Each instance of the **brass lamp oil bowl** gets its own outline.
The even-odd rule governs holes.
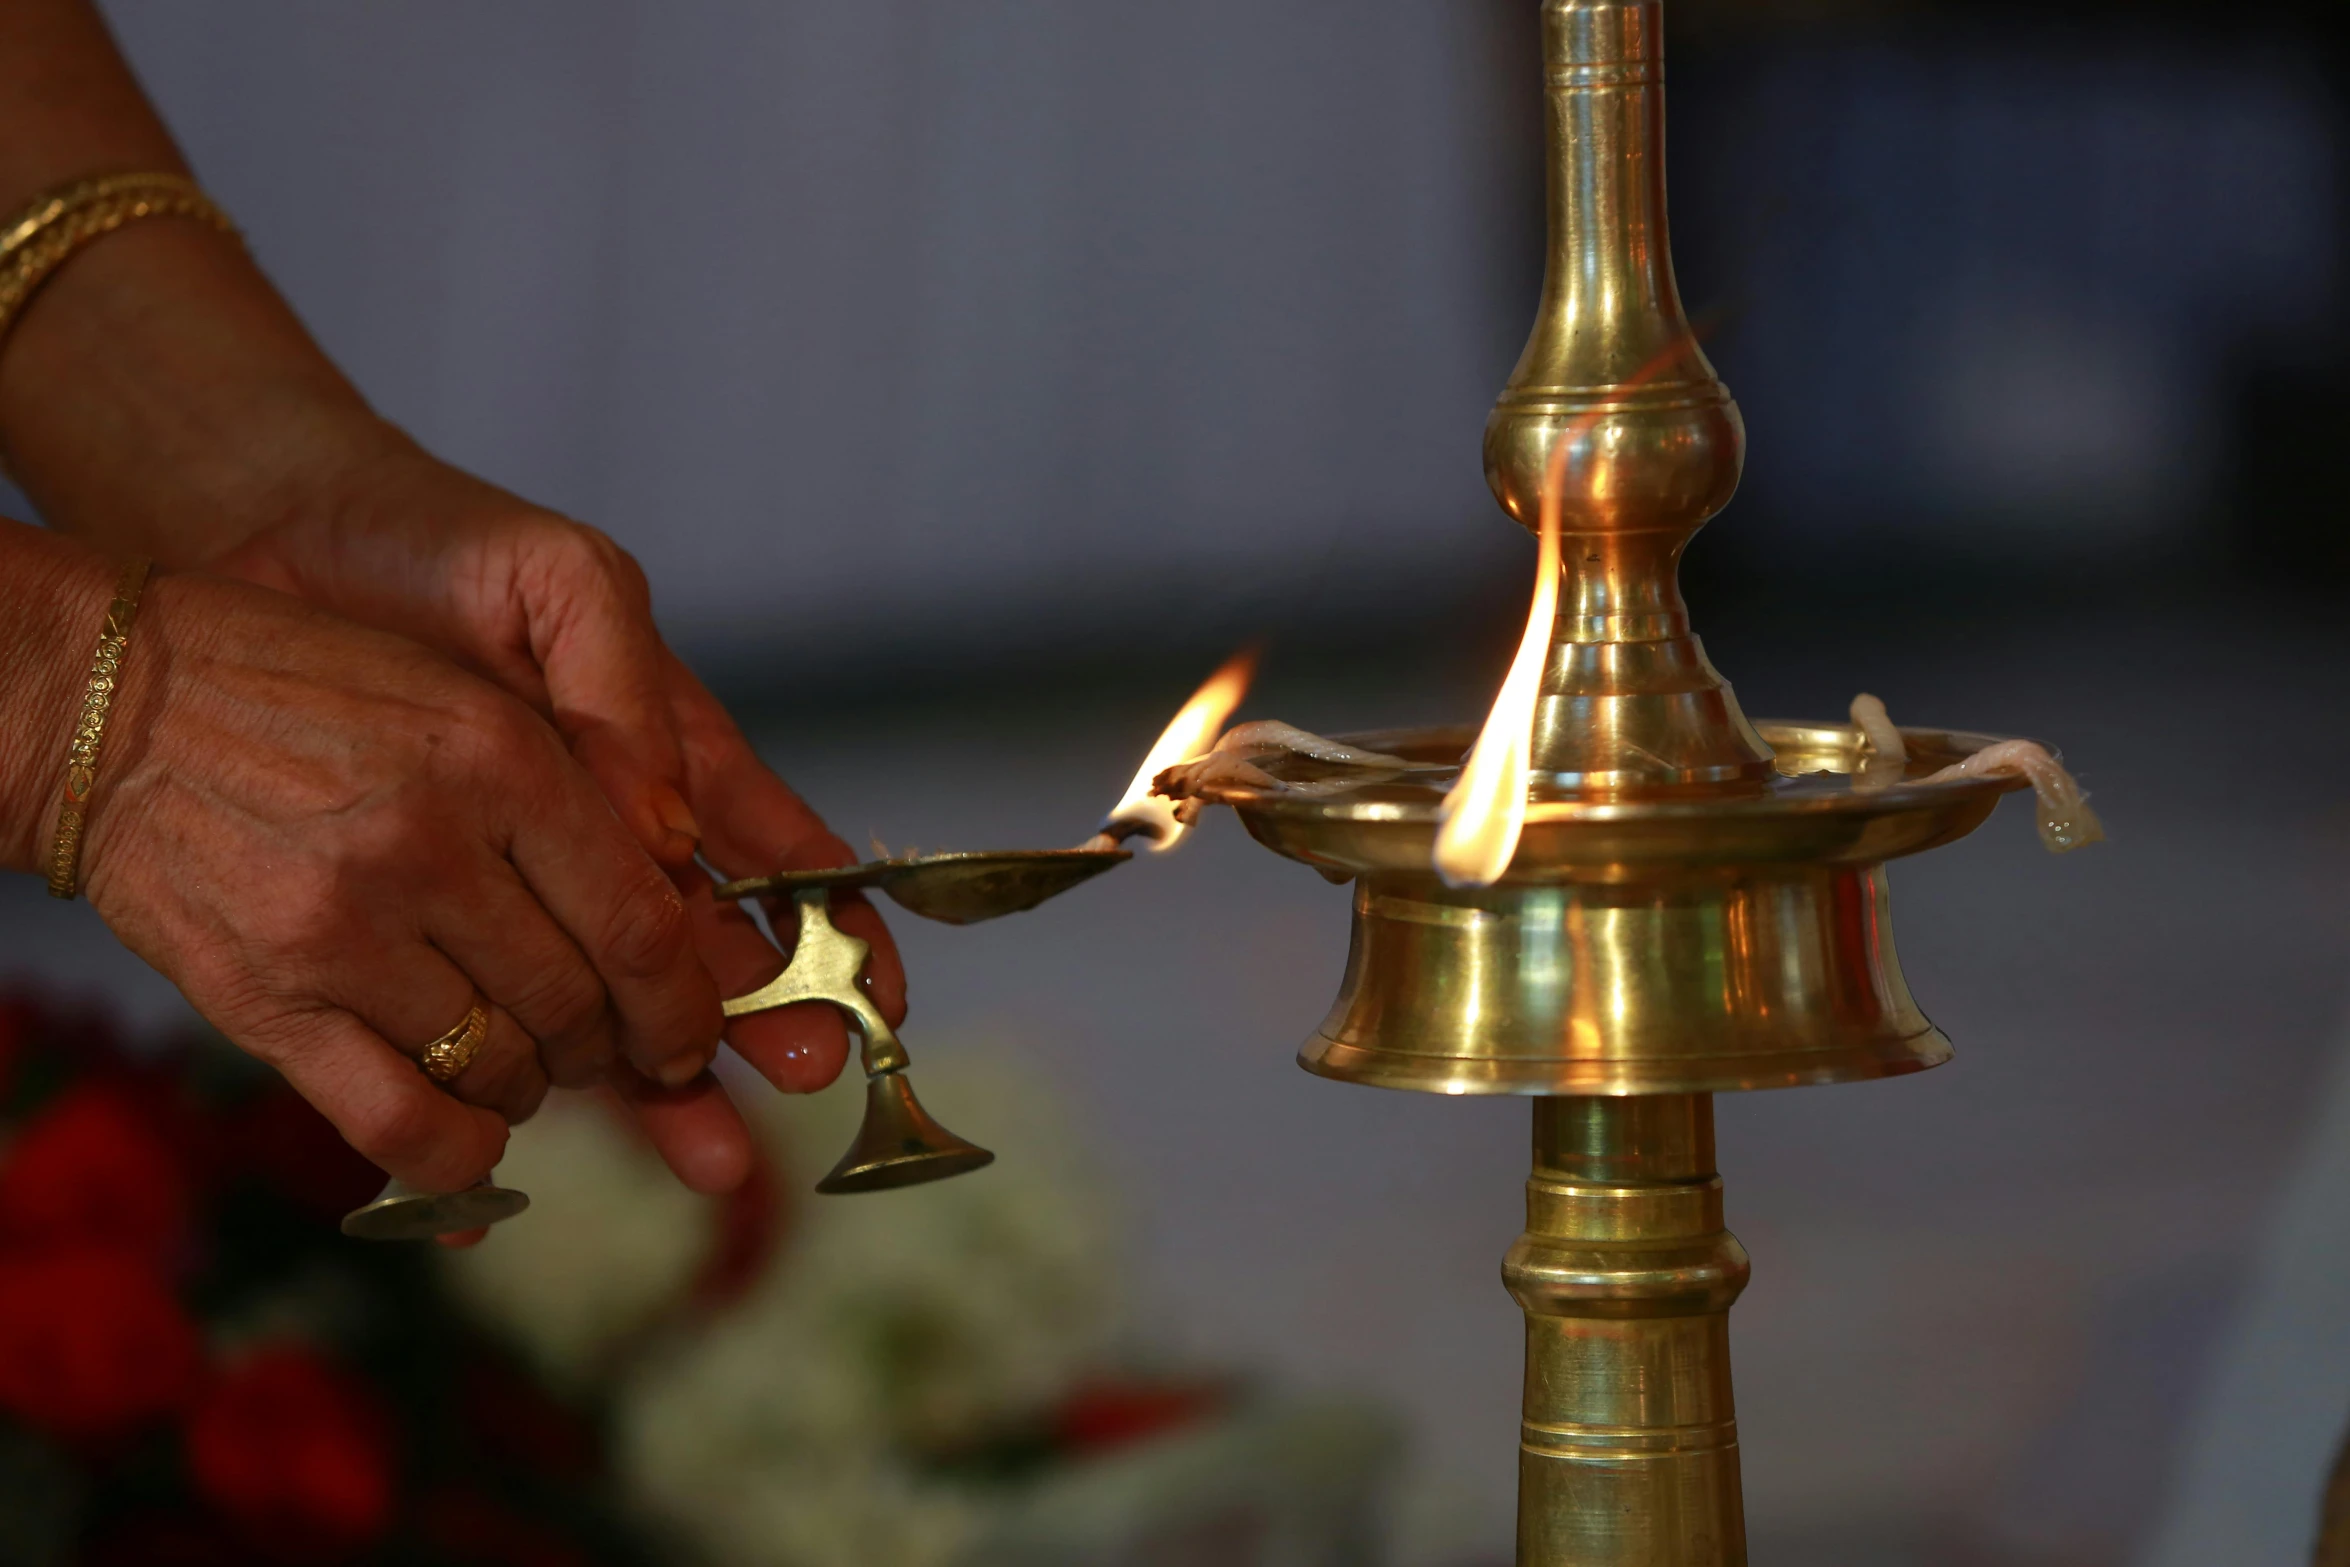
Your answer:
[[[1212,791],[1267,848],[1355,883],[1353,948],[1338,1002],[1299,1056],[1307,1070],[1340,1080],[1450,1094],[1605,1094],[1696,1093],[1862,1080],[1918,1070],[1947,1060],[1951,1047],[1914,1004],[1893,949],[1884,861],[1943,845],[1975,829],[2017,780],[1981,777],[1855,790],[1862,738],[1849,726],[1763,722],[1756,730],[1798,774],[1736,796],[1603,799],[1537,789],[1510,869],[1490,887],[1446,887],[1432,866],[1440,803],[1473,734],[1446,728],[1345,737],[1348,744],[1430,764],[1394,779],[1335,794],[1224,787]],[[1985,736],[1909,729],[1909,772],[1920,779],[1993,743]],[[1267,763],[1278,782],[1329,786],[1333,769],[1306,758]]]

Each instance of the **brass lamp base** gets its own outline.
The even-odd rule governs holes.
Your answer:
[[[815,1189],[821,1194],[842,1194],[893,1189],[939,1180],[973,1171],[992,1163],[996,1155],[958,1137],[934,1120],[920,1104],[903,1072],[884,1072],[868,1079],[866,1111],[855,1141]]]
[[[390,1241],[421,1241],[482,1228],[516,1216],[530,1206],[527,1194],[485,1182],[455,1193],[425,1193],[394,1179],[369,1203],[345,1215],[340,1224],[341,1234],[356,1239]]]

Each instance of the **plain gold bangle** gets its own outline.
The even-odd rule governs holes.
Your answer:
[[[77,182],[42,193],[0,226],[0,344],[32,295],[57,269],[87,244],[138,219],[160,216],[194,218],[233,236],[238,233],[231,219],[189,178],[173,173],[147,172],[109,175]]]
[[[116,587],[91,663],[69,748],[63,794],[50,853],[49,890],[52,896],[70,900],[78,895],[81,856],[89,803],[96,784],[101,748],[131,631],[150,569],[150,561],[141,557],[126,565]]]

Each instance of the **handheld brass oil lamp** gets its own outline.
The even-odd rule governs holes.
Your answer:
[[[896,1189],[962,1174],[990,1164],[995,1156],[948,1131],[921,1107],[906,1076],[908,1052],[864,990],[869,944],[836,928],[828,912],[833,892],[876,889],[910,912],[941,923],[966,925],[1025,911],[1133,858],[1121,844],[1139,835],[1166,850],[1188,830],[1175,805],[1152,791],[1159,771],[1205,750],[1246,690],[1256,662],[1253,649],[1229,658],[1189,700],[1152,746],[1127,791],[1093,837],[1074,849],[908,855],[844,867],[787,872],[724,883],[714,890],[720,900],[764,899],[776,913],[787,900],[797,916],[787,967],[774,981],[723,1004],[728,1018],[811,1002],[840,1009],[859,1036],[868,1092],[864,1118],[853,1145],[815,1189],[829,1195]],[[394,1179],[375,1199],[343,1217],[343,1234],[366,1240],[411,1241],[467,1231],[515,1217],[528,1207],[528,1196],[486,1181],[456,1193],[423,1193]]]
[[[888,1190],[961,1175],[989,1164],[995,1156],[943,1128],[919,1103],[905,1074],[910,1062],[905,1046],[862,987],[870,944],[835,927],[828,912],[832,891],[877,888],[910,911],[943,923],[963,925],[1024,911],[1133,857],[1107,842],[1083,849],[929,855],[740,880],[717,887],[717,898],[789,900],[798,920],[789,963],[775,980],[722,1006],[728,1019],[807,1002],[828,1004],[841,1011],[859,1037],[868,1101],[853,1145],[815,1188],[826,1195]],[[422,1240],[502,1222],[527,1209],[527,1195],[486,1182],[457,1193],[423,1193],[394,1180],[373,1201],[343,1217],[342,1233],[367,1240]]]

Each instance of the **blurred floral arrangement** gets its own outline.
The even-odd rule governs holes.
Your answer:
[[[1122,1218],[1040,1085],[1003,1063],[926,1061],[925,1093],[996,1146],[1020,1150],[983,1175],[884,1196],[802,1197],[850,1131],[859,1096],[744,1094],[764,1134],[766,1163],[726,1200],[686,1194],[598,1098],[560,1094],[515,1135],[500,1177],[534,1194],[534,1209],[470,1253],[347,1242],[334,1226],[381,1178],[276,1077],[205,1034],[127,1041],[100,1011],[19,990],[0,994],[0,1564],[493,1563],[535,1567],[688,1561],[727,1567],[977,1567],[997,1563],[1368,1561],[1371,1498],[1395,1443],[1376,1410],[1242,1398],[1231,1381],[1142,1370],[1120,1295]]]

